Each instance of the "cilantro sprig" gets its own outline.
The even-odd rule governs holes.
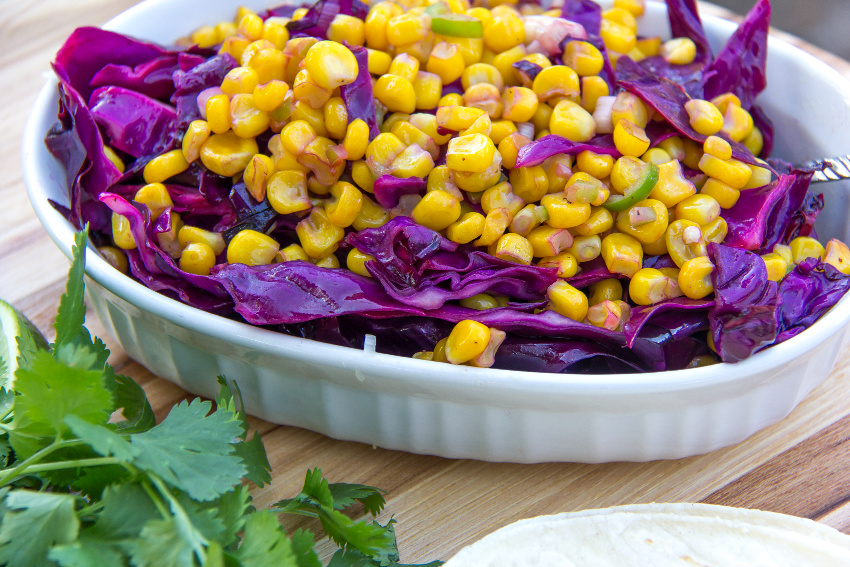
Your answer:
[[[155,567],[321,567],[312,532],[300,529],[288,535],[279,521],[279,514],[295,514],[315,517],[325,533],[339,548],[328,567],[400,567],[393,520],[384,526],[374,521],[356,520],[343,511],[358,503],[374,518],[382,511],[386,502],[380,489],[354,484],[329,484],[318,469],[308,470],[302,492],[263,511],[255,510],[245,480],[261,487],[271,482],[271,470],[260,435],[250,432],[238,387],[219,377],[221,389],[214,403],[199,399],[177,404],[159,425],[142,388],[130,378],[118,375],[108,363],[107,347],[85,329],[84,280],[86,232],[76,234],[71,270],[55,321],[56,339],[53,344],[27,336],[18,343],[14,380],[0,386],[0,566],[31,567]]]

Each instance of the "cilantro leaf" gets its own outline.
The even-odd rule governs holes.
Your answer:
[[[52,548],[48,554],[48,558],[56,562],[62,567],[124,567],[125,563],[121,552],[108,544],[89,538],[82,538],[72,544],[56,546]]]
[[[74,415],[65,416],[64,422],[75,435],[90,446],[98,453],[103,456],[114,456],[122,461],[129,462],[139,454],[139,449],[131,444],[121,436],[104,426],[92,424]]]
[[[298,562],[290,540],[286,537],[275,515],[269,511],[262,511],[249,515],[245,527],[243,540],[236,554],[238,559],[243,567],[298,567]]]
[[[132,564],[136,567],[195,567],[195,549],[191,542],[184,537],[174,516],[163,520],[152,520],[147,522],[137,539],[131,540],[128,546]]]
[[[233,383],[232,389],[224,377],[218,375],[218,381],[220,385],[220,391],[216,398],[217,407],[233,412],[238,416],[243,431],[240,437],[243,442],[234,444],[234,450],[241,458],[247,469],[246,478],[261,488],[271,482],[271,467],[269,463],[265,448],[259,435],[255,433],[251,440],[247,440],[249,425],[242,401],[241,394],[237,384]]]
[[[119,430],[123,433],[131,433],[147,431],[156,425],[155,416],[143,388],[130,378],[122,375],[115,375],[115,408],[123,408],[123,416],[125,420],[117,424]]]
[[[0,522],[0,564],[18,567],[33,567],[45,565],[50,547],[57,544],[68,544],[76,539],[79,529],[79,521],[75,513],[74,497],[64,494],[16,490],[5,493],[4,501],[5,509]]]
[[[375,556],[393,551],[395,547],[395,539],[393,534],[384,527],[377,524],[372,524],[361,521],[356,522],[341,512],[321,506],[318,510],[319,519],[326,534],[339,546],[353,548],[368,556]]]
[[[91,423],[102,424],[106,422],[113,408],[112,397],[103,384],[103,371],[88,370],[85,365],[91,360],[91,353],[84,348],[64,348],[60,358],[55,358],[46,351],[37,352],[28,366],[19,368],[16,377],[16,389],[19,395],[15,400],[15,428],[10,435],[11,443],[19,459],[25,459],[44,444],[33,437],[44,436],[51,439],[68,429],[63,420],[70,414]]]
[[[208,415],[211,407],[211,402],[196,399],[190,403],[182,402],[173,408],[163,422],[147,431],[131,436],[131,444],[140,451],[133,463],[140,469],[154,473],[172,486],[187,493],[191,498],[202,501],[212,500],[229,491],[239,482],[247,470],[234,452],[231,443],[241,432],[239,423],[232,412],[219,409]]]
[[[360,502],[364,505],[367,512],[374,516],[378,515],[383,509],[386,502],[382,494],[383,491],[377,488],[365,485],[341,483],[336,483],[328,485],[333,498],[333,507],[339,511],[350,506],[356,502]]]
[[[56,333],[55,346],[68,344],[76,340],[84,330],[83,326],[85,319],[84,288],[85,253],[87,239],[87,225],[84,230],[78,231],[75,235],[75,244],[72,249],[73,258],[66,286],[66,291],[61,298],[54,326]]]
[[[123,484],[105,489],[103,495],[103,507],[94,525],[85,531],[85,535],[103,541],[117,544],[136,537],[140,534],[147,522],[160,517],[155,505],[146,491],[137,484]]]
[[[229,546],[235,542],[238,534],[243,528],[246,520],[245,516],[253,510],[251,503],[251,498],[247,488],[241,485],[237,485],[234,490],[223,495],[211,505],[214,505],[218,516],[224,528],[220,538],[221,542],[225,547]]]
[[[293,550],[296,556],[299,567],[321,567],[321,563],[314,549],[314,538],[312,532],[305,530],[299,529],[292,534],[291,538]]]

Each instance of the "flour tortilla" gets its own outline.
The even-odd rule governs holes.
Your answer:
[[[616,507],[539,517],[520,521],[500,529],[461,551],[446,563],[444,567],[749,567],[850,567],[850,537],[828,527],[806,519],[768,512],[702,504],[647,504]]]

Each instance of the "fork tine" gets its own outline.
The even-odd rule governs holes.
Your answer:
[[[850,179],[850,156],[838,156],[840,157],[822,159],[809,162],[802,167],[809,169],[814,169],[812,181],[817,182],[832,181],[846,179]]]

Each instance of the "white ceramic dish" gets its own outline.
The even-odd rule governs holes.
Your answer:
[[[266,420],[307,428],[337,438],[424,454],[511,462],[648,460],[686,457],[733,444],[784,418],[812,390],[828,376],[845,341],[850,320],[850,298],[846,298],[808,330],[777,347],[766,350],[740,363],[661,373],[594,376],[545,374],[459,367],[344,348],[282,335],[208,314],[159,295],[115,271],[93,249],[88,251],[89,301],[100,319],[129,355],[155,373],[198,395],[214,396],[217,374],[239,382],[249,412]],[[771,39],[767,92],[759,99],[778,126],[775,155],[794,161],[850,153],[850,85],[825,64],[783,42]],[[25,132],[23,162],[30,200],[46,231],[68,257],[74,229],[47,202],[48,197],[66,203],[64,173],[45,148],[43,138],[56,118],[56,83],[50,80],[38,97]],[[231,18],[238,2],[222,0],[147,0],[112,20],[107,28],[167,44],[200,25]],[[818,225],[821,236],[849,239],[847,186],[828,186],[828,206]],[[652,1],[641,23],[644,33],[668,35],[664,5]],[[727,21],[704,18],[715,52],[736,26]],[[255,8],[265,8],[270,0],[239,1]]]

